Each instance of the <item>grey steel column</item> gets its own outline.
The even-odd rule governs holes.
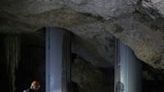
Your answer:
[[[141,72],[142,72],[141,68],[141,64],[140,62],[136,57],[131,49],[119,41],[118,40],[116,45],[117,47],[116,55],[115,72],[115,92],[141,92],[141,79],[142,75]]]
[[[68,32],[62,29],[58,28],[46,28],[46,33],[45,31],[46,39],[46,92],[68,92],[70,80],[70,71],[71,49],[70,44],[71,46],[71,34]]]

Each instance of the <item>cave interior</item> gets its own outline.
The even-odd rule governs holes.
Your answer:
[[[0,89],[6,92],[21,92],[25,89],[29,87],[32,80],[40,80],[41,86],[40,92],[45,92],[46,83],[45,76],[46,73],[45,68],[45,33],[42,31],[46,29],[42,29],[40,30],[35,32],[29,33],[5,33],[0,34],[0,66],[1,64],[0,73],[0,80],[1,84],[0,85]],[[84,53],[82,52],[76,51],[75,46],[76,45],[78,45],[81,38],[74,34],[73,34],[71,46],[72,49],[71,54],[72,52],[71,59],[71,91],[69,92],[114,92],[114,64],[112,63],[107,62],[99,66],[93,62],[88,61],[81,53]],[[141,62],[142,66],[142,92],[163,92],[164,83],[164,79],[163,77],[164,75],[161,70],[156,69],[140,60],[139,61]],[[114,39],[110,40],[111,45],[114,47],[115,45],[115,41],[116,37]],[[114,57],[112,58],[115,58],[115,52],[110,52]],[[82,50],[83,50],[87,49],[82,47],[81,46]],[[89,53],[91,52],[86,52]],[[116,59],[111,59],[114,60]]]

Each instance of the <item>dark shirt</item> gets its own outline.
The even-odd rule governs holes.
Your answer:
[[[36,91],[29,88],[29,89],[24,90],[23,92],[38,92],[40,91]]]

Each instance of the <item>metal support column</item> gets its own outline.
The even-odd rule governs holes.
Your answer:
[[[45,34],[46,38],[46,92],[69,92],[70,75],[70,71],[71,51],[71,33],[68,32],[62,29],[58,28],[46,28]]]
[[[116,55],[117,59],[116,57],[115,70],[115,92],[141,92],[141,76],[142,76],[141,72],[142,72],[141,68],[141,64],[140,62],[136,57],[131,49],[119,41],[115,42],[117,43],[116,46],[117,46]]]

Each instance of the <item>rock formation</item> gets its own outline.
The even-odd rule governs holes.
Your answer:
[[[32,32],[36,31],[41,28],[51,26],[61,27],[67,29],[71,31],[82,39],[91,42],[95,49],[93,53],[97,53],[103,60],[110,61],[107,55],[108,53],[106,49],[109,49],[110,47],[108,43],[108,38],[114,36],[119,39],[133,49],[137,57],[148,64],[156,68],[160,69],[164,69],[164,32],[163,34],[164,26],[164,17],[163,19],[164,11],[164,0],[102,0],[44,0],[0,0],[0,15],[1,23],[0,32]],[[111,49],[109,52],[113,52]]]

